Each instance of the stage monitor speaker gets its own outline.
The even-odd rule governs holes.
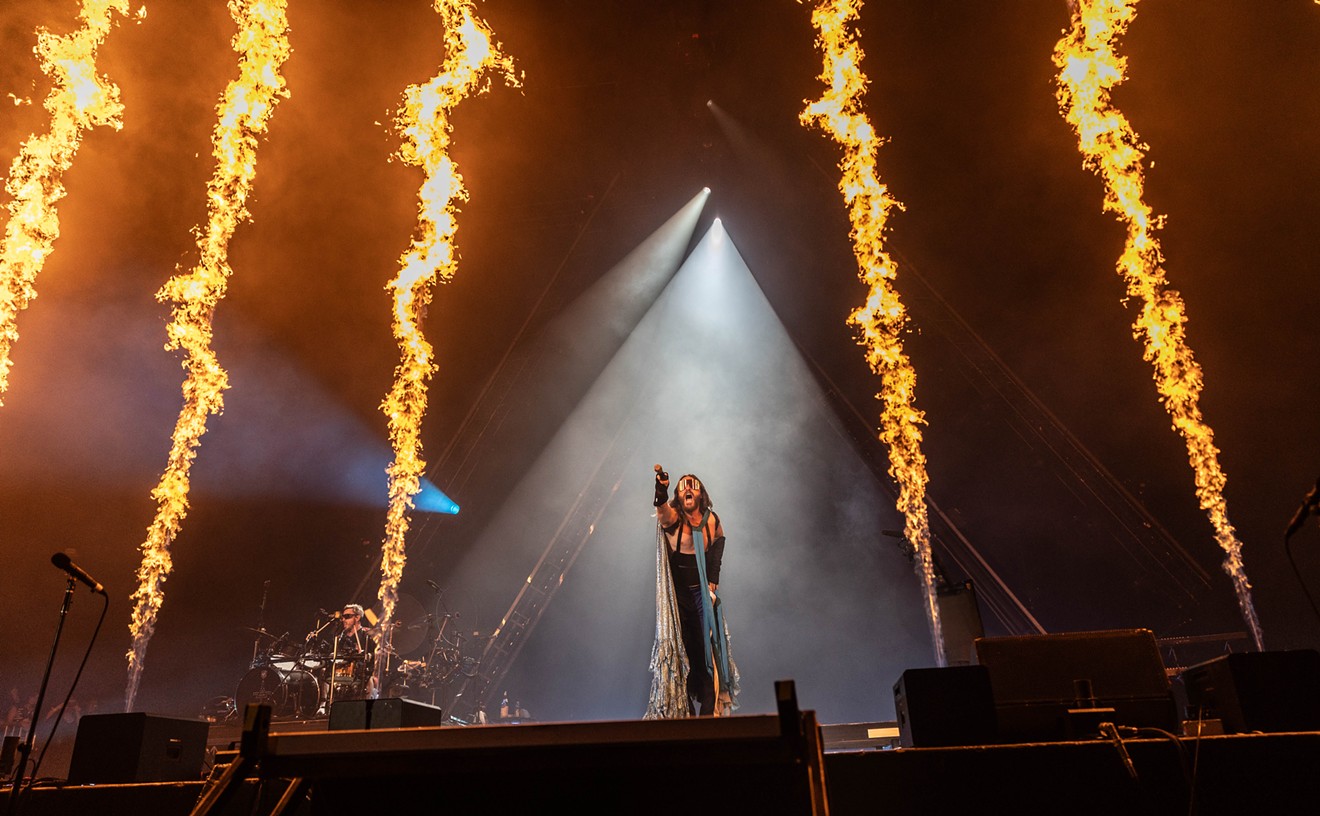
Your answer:
[[[995,711],[988,672],[983,665],[907,669],[894,686],[895,707],[898,720],[900,743],[904,748],[993,744],[996,737]]]
[[[1320,731],[1320,653],[1312,649],[1230,654],[1190,667],[1182,672],[1178,679],[1186,698],[1188,719],[1220,719],[1226,733],[1308,731]]]
[[[1091,737],[1098,722],[1109,721],[1119,725],[1177,731],[1179,720],[1164,666],[1152,631],[1136,629],[977,639],[976,648],[977,663],[987,667],[997,715],[999,739],[1006,742],[1047,741]]]
[[[137,712],[83,715],[79,721],[68,777],[69,784],[98,784],[201,780],[210,723],[202,720],[174,718]]]
[[[328,724],[329,730],[368,730],[372,729],[440,726],[444,724],[444,718],[439,707],[403,698],[384,698],[371,700],[338,701],[332,704]]]

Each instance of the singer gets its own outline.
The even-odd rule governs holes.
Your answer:
[[[657,627],[652,659],[653,683],[646,718],[672,718],[688,716],[723,716],[735,709],[740,676],[729,655],[727,627],[718,591],[726,539],[722,524],[704,484],[692,473],[680,478],[672,501],[668,496],[669,476],[658,464],[655,468],[655,501],[657,525]]]

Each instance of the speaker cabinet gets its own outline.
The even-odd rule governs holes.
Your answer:
[[[1188,668],[1179,675],[1178,681],[1186,699],[1188,719],[1220,719],[1227,733],[1257,732],[1320,731],[1320,651],[1302,650],[1229,654]]]
[[[440,726],[444,724],[442,712],[439,707],[403,698],[381,698],[383,699],[340,701],[333,703],[329,717],[328,730],[367,730],[371,729]]]
[[[977,639],[976,647],[977,662],[988,670],[997,716],[999,738],[1007,743],[1089,738],[1099,722],[1109,721],[1119,725],[1177,731],[1179,719],[1160,653],[1152,631],[1136,629]]]
[[[973,583],[969,580],[961,584],[940,588],[936,598],[941,622],[941,633],[947,665],[952,666],[965,666],[975,663],[975,641],[984,635],[983,627]]]
[[[984,666],[906,669],[894,687],[895,706],[899,727],[900,744],[906,748],[975,745],[989,744],[995,742],[995,711],[988,672]]]
[[[143,713],[85,714],[80,718],[70,765],[68,782],[72,784],[95,784],[184,781],[201,779],[209,727],[207,721],[173,718]]]

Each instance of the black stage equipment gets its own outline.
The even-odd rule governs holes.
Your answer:
[[[996,709],[998,739],[1002,742],[1025,742],[1096,737],[1099,723],[1108,722],[1121,726],[1156,728],[1171,732],[1178,731],[1179,720],[1163,662],[1151,630],[1133,629],[991,638],[981,638],[976,641],[977,662],[988,669]]]
[[[70,766],[68,781],[72,784],[92,784],[185,781],[201,778],[210,723],[203,720],[181,719],[136,712],[85,715],[80,719]]]
[[[1185,669],[1177,679],[1185,699],[1187,720],[1220,719],[1225,733],[1320,731],[1320,653],[1312,649],[1229,654]]]
[[[441,707],[403,698],[383,698],[377,699],[337,701],[332,705],[329,716],[329,730],[363,730],[387,728],[403,728],[445,725]]]
[[[988,670],[982,665],[907,669],[893,688],[901,745],[906,748],[989,744],[994,742],[996,734],[995,710]]]
[[[974,663],[974,642],[984,635],[983,627],[973,582],[969,580],[959,584],[939,587],[936,598],[941,622],[941,637],[948,666],[965,666]]]

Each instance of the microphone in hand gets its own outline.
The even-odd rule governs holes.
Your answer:
[[[655,493],[653,506],[658,507],[668,502],[669,498],[668,491],[669,477],[660,464],[654,465],[655,477]]]

